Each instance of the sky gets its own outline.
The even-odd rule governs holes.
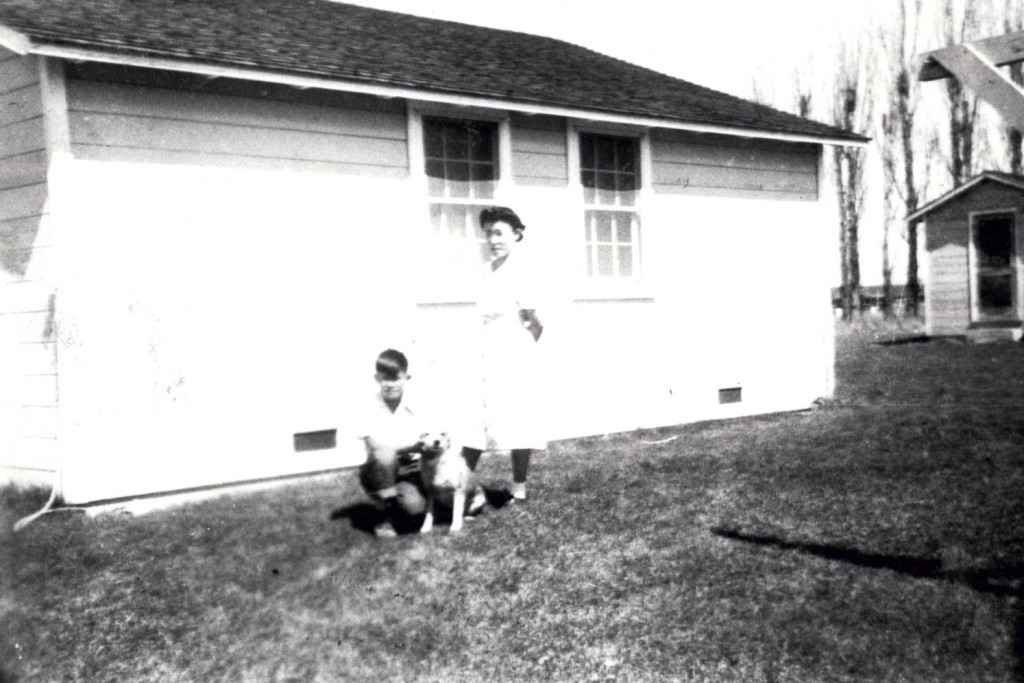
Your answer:
[[[513,2],[482,2],[478,0],[349,0],[361,5],[554,37],[719,90],[742,96],[750,96],[752,75],[757,74],[790,89],[795,70],[817,59],[827,61],[842,35],[850,35],[875,16],[883,16],[891,0],[830,1],[826,0],[634,0],[623,2],[568,0],[517,0]]]
[[[841,42],[854,43],[860,34],[875,32],[893,16],[894,0],[638,0],[610,2],[606,0],[517,0],[511,3],[480,0],[347,0],[356,4],[430,17],[554,37],[720,91],[750,99],[754,94],[753,84],[756,80],[762,99],[780,109],[793,110],[796,75],[817,85],[812,117],[826,120],[822,94]],[[882,211],[880,199],[869,197],[860,241],[862,284],[881,284]],[[898,233],[893,235],[894,282],[905,280],[906,250]],[[839,285],[837,240],[834,279]],[[935,38],[924,35],[924,49]],[[925,5],[935,5],[938,0],[925,0]]]

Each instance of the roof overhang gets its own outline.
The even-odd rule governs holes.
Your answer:
[[[986,180],[998,183],[1024,192],[1024,182],[1015,182],[1011,179],[988,173],[982,173],[972,178],[962,185],[935,199],[906,217],[904,220],[909,223],[919,220],[929,213],[978,185]]]
[[[135,67],[192,73],[217,78],[230,78],[288,85],[302,89],[314,88],[374,95],[382,97],[514,111],[527,114],[559,116],[605,123],[623,124],[647,128],[659,128],[789,142],[862,147],[866,147],[869,141],[786,133],[721,125],[694,123],[666,118],[651,117],[532,102],[517,101],[478,95],[436,91],[409,86],[364,82],[263,70],[257,67],[252,68],[141,54],[130,54],[93,48],[36,41],[7,27],[0,26],[0,44],[20,54],[31,54],[74,61],[107,63]]]

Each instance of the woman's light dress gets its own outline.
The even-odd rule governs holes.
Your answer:
[[[544,449],[547,445],[541,406],[543,396],[540,345],[520,319],[521,309],[539,309],[541,294],[535,274],[529,272],[527,261],[512,252],[497,270],[485,263],[479,287],[476,312],[480,320],[480,379],[483,427],[468,439],[465,445],[483,450]],[[538,310],[537,316],[544,323],[543,313]]]

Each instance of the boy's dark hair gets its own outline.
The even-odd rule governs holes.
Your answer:
[[[380,353],[376,361],[376,372],[386,379],[391,380],[397,379],[399,375],[407,373],[408,367],[408,360],[404,354],[394,349],[388,349]]]
[[[500,222],[508,223],[513,229],[517,236],[517,241],[522,240],[526,226],[511,208],[500,206],[492,206],[482,209],[479,215],[479,223],[481,228],[485,229],[490,225]]]

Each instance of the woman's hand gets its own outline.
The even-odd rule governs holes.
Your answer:
[[[536,309],[521,309],[518,314],[523,325],[532,335],[535,342],[539,339],[543,330],[543,326],[536,314]]]

